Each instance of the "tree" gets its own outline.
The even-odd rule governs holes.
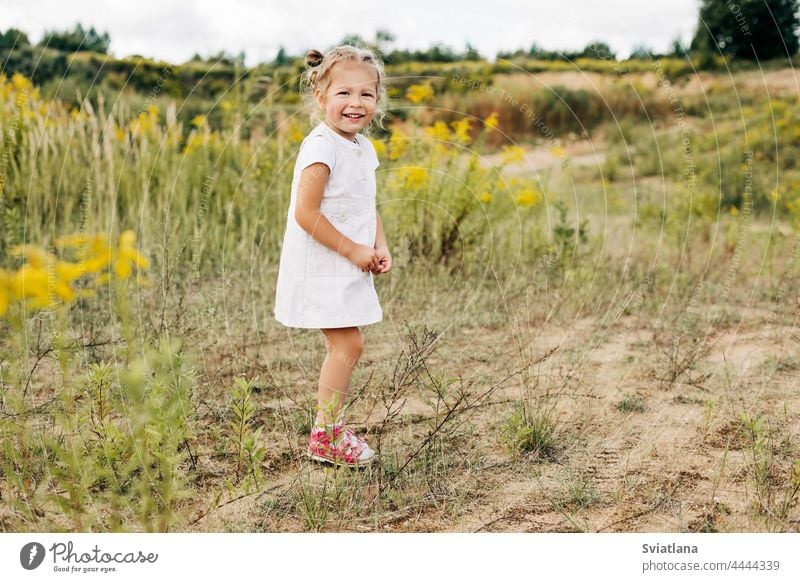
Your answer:
[[[528,52],[528,56],[535,58],[542,58],[547,57],[548,51],[544,50],[537,42],[533,42]]]
[[[368,44],[360,35],[356,34],[352,34],[345,36],[339,44],[341,45],[364,46]]]
[[[483,60],[478,50],[474,47],[467,41],[464,58],[466,60]]]
[[[607,43],[600,41],[594,41],[586,46],[582,52],[578,56],[582,56],[596,58],[607,58],[616,59],[616,54],[612,51]]]
[[[655,55],[653,49],[643,44],[636,44],[633,48],[629,58],[633,59],[644,60],[648,60],[652,59]]]
[[[273,66],[283,66],[291,63],[292,59],[288,56],[285,48],[281,45],[279,48],[276,56],[272,63]]]
[[[375,44],[381,47],[385,45],[393,43],[395,41],[395,37],[390,31],[382,29],[376,30],[375,39]]]
[[[719,53],[737,58],[753,60],[762,60],[794,55],[798,50],[798,0],[702,0],[696,32],[690,46],[691,50],[703,53]]]
[[[110,37],[107,32],[100,34],[92,26],[87,32],[79,22],[72,31],[46,31],[38,46],[47,47],[65,52],[88,51],[93,51],[107,55],[110,44]]]
[[[30,42],[26,33],[14,28],[10,28],[4,33],[0,33],[0,49],[18,49],[24,47],[30,46]]]
[[[680,36],[676,36],[672,41],[669,56],[680,58],[687,58],[688,54],[687,49],[683,45]]]

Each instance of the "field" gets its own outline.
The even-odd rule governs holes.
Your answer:
[[[800,190],[797,78],[791,70],[692,75],[678,79],[655,71],[615,75],[555,73],[498,76],[494,86],[506,93],[407,93],[410,112],[374,141],[380,155],[378,204],[394,259],[393,272],[375,279],[385,321],[365,328],[366,348],[350,387],[348,419],[382,455],[380,465],[364,471],[323,468],[304,459],[325,343],[320,332],[285,328],[272,319],[277,260],[285,222],[294,150],[307,129],[303,116],[262,104],[261,116],[281,120],[275,127],[238,129],[245,112],[237,102],[181,123],[181,103],[135,101],[128,97],[71,110],[41,98],[25,78],[4,79],[0,91],[6,137],[0,283],[0,355],[2,359],[0,527],[4,531],[562,531],[723,532],[798,531],[800,522],[800,419],[797,314]],[[585,108],[561,121],[553,104],[545,128],[499,95],[514,95],[520,103],[555,103],[552,87],[562,87]],[[471,114],[439,119],[437,107]]]

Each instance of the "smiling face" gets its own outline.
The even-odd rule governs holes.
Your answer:
[[[349,141],[354,140],[356,134],[369,125],[375,114],[377,99],[377,74],[373,69],[364,64],[354,62],[336,63],[331,71],[331,81],[324,95],[317,93],[316,97],[317,103],[325,112],[325,123]]]

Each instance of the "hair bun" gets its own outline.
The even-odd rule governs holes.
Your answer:
[[[312,67],[316,67],[321,64],[323,58],[323,54],[317,50],[313,49],[307,52],[306,57],[306,62],[307,66]]]

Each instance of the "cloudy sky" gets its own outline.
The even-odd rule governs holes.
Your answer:
[[[532,42],[551,50],[581,49],[593,40],[604,40],[621,56],[626,56],[639,43],[660,51],[666,50],[677,35],[688,44],[696,25],[699,0],[499,0],[434,2],[429,0],[338,2],[334,0],[81,0],[0,0],[0,30],[16,27],[27,32],[34,43],[40,40],[44,31],[71,29],[77,22],[111,34],[111,52],[117,56],[136,54],[181,63],[196,53],[207,56],[223,50],[232,53],[245,52],[248,64],[273,59],[281,44],[292,54],[301,54],[310,48],[324,49],[340,41],[345,35],[358,34],[370,41],[378,29],[387,29],[394,35],[396,48],[424,48],[440,43],[461,51],[468,41],[491,60],[498,51],[529,48]]]

